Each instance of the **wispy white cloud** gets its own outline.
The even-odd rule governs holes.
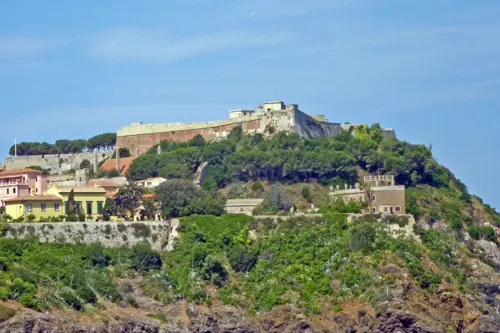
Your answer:
[[[45,52],[53,50],[57,48],[62,42],[56,40],[32,37],[0,36],[0,58],[8,58],[31,57],[37,56]]]
[[[166,63],[203,54],[207,54],[223,50],[239,48],[266,47],[278,45],[290,41],[290,36],[278,34],[263,34],[240,32],[223,32],[215,34],[185,37],[172,36],[157,30],[131,29],[118,28],[103,31],[89,40],[87,52],[90,56],[110,62],[128,62],[133,61],[159,63]]]

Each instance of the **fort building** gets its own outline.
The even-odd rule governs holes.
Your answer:
[[[402,215],[406,214],[405,197],[405,189],[404,185],[395,185],[394,179],[394,175],[382,175],[378,176],[364,176],[364,187],[357,183],[353,186],[346,185],[344,189],[339,188],[332,190],[331,195],[334,199],[341,198],[346,202],[351,201],[367,202],[367,207],[363,213],[380,213],[384,215]]]
[[[133,156],[138,156],[146,152],[152,147],[165,140],[187,142],[199,134],[207,141],[212,141],[224,139],[228,136],[232,129],[238,126],[242,127],[244,133],[249,134],[261,133],[267,136],[271,136],[279,132],[286,131],[310,138],[326,136],[333,137],[355,125],[343,126],[339,123],[332,123],[323,115],[309,115],[301,111],[297,104],[286,104],[281,101],[271,101],[258,106],[256,110],[238,109],[229,111],[229,118],[225,120],[206,122],[184,123],[148,124],[137,122],[117,130],[117,146],[121,148],[127,148]],[[394,136],[394,131],[390,129],[384,129],[386,136]]]

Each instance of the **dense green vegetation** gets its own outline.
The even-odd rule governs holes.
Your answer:
[[[410,238],[392,238],[388,236],[383,223],[377,222],[375,216],[368,216],[348,226],[345,214],[331,213],[315,220],[300,218],[275,222],[271,220],[253,221],[251,217],[240,215],[225,215],[221,217],[203,216],[194,216],[182,219],[182,240],[165,259],[165,266],[162,273],[146,278],[144,285],[149,287],[157,298],[168,302],[174,299],[185,298],[191,301],[210,302],[210,298],[203,287],[207,284],[214,284],[218,289],[218,297],[225,303],[240,305],[255,311],[266,311],[280,304],[293,303],[312,313],[322,312],[325,301],[332,306],[354,298],[377,305],[380,290],[392,287],[398,277],[393,274],[382,274],[380,267],[391,262],[408,271],[424,290],[435,288],[444,279],[456,282],[459,286],[466,287],[465,265],[455,255],[456,245],[452,239],[435,231],[418,231],[423,241],[422,245]],[[426,264],[426,260],[432,261],[434,266]],[[248,230],[256,230],[256,235]]]
[[[17,155],[36,155],[59,154],[80,153],[85,150],[101,149],[106,149],[113,148],[116,144],[116,133],[104,133],[95,136],[87,140],[82,139],[70,140],[58,140],[53,144],[45,142],[22,142],[17,145]],[[15,152],[15,145],[12,145],[9,151],[10,155],[14,156]]]
[[[67,245],[59,244],[41,244],[35,239],[19,240],[0,238],[0,300],[14,299],[18,301],[25,306],[41,310],[56,306],[62,307],[69,306],[76,310],[83,310],[90,305],[98,306],[102,299],[115,302],[123,299],[123,295],[117,286],[113,283],[113,279],[139,272],[149,272],[161,269],[162,262],[159,254],[151,249],[146,245],[140,245],[130,248],[105,249],[99,244],[84,245],[80,244]]]
[[[217,142],[206,142],[199,136],[186,143],[165,141],[160,144],[163,153],[157,155],[157,147],[152,147],[149,153],[135,160],[129,171],[129,178],[136,180],[159,175],[184,178],[193,173],[198,165],[205,161],[209,163],[206,182],[208,187],[220,186],[237,180],[246,181],[250,179],[287,182],[306,182],[312,179],[317,179],[323,183],[335,184],[344,183],[355,183],[357,176],[357,167],[370,172],[395,174],[397,183],[412,186],[423,184],[439,187],[447,186],[454,177],[447,169],[439,165],[432,156],[431,150],[423,145],[414,145],[394,139],[384,139],[380,126],[376,124],[370,127],[360,125],[351,133],[345,132],[333,138],[326,137],[311,139],[303,138],[295,134],[282,132],[269,139],[265,139],[262,135],[244,135],[239,127],[234,129],[225,141]],[[464,196],[469,195],[463,185]]]

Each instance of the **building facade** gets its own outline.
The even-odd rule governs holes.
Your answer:
[[[41,195],[47,190],[47,180],[45,176],[42,176],[42,171],[26,168],[24,169],[12,170],[0,172],[0,207],[6,206],[5,205],[6,200],[29,196],[30,194]]]
[[[233,214],[244,214],[252,216],[255,208],[263,202],[263,199],[257,198],[253,199],[227,199],[225,206],[225,212]]]
[[[366,203],[367,208],[365,209],[364,213],[380,213],[386,215],[402,215],[406,214],[405,192],[405,187],[402,185],[395,185],[394,180],[394,176],[390,175],[383,175],[381,176],[368,176],[364,177],[364,187],[357,184],[352,187],[347,186],[343,189],[338,188],[330,193],[333,199],[341,198],[346,202],[353,201]]]
[[[5,202],[5,213],[14,219],[18,219],[22,217],[26,222],[28,215],[34,215],[37,221],[43,218],[57,217],[64,214],[62,206],[62,201],[59,197],[52,195],[28,195],[25,196],[7,199]]]
[[[152,189],[167,181],[168,180],[162,177],[152,177],[154,178],[149,178],[142,180],[137,181],[136,184],[140,187]]]
[[[87,220],[88,219],[96,220],[102,217],[104,206],[106,199],[106,190],[101,187],[86,186],[74,187],[60,187],[52,186],[47,192],[48,195],[54,195],[62,200],[63,208],[63,215],[68,215],[69,205],[69,197],[71,192],[73,191],[75,204],[79,212],[85,215]]]

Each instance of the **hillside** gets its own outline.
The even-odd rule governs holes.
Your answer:
[[[182,209],[172,208],[180,218],[180,237],[172,252],[156,252],[145,245],[110,249],[97,244],[40,244],[36,239],[14,240],[0,237],[0,300],[0,332],[83,332],[465,332],[500,332],[500,286],[499,213],[468,192],[467,187],[434,159],[430,148],[383,137],[380,125],[369,127],[362,126],[334,138],[307,139],[283,132],[268,140],[259,135],[246,136],[236,128],[225,141],[208,143],[199,136],[187,143],[162,142],[160,155],[156,147],[135,160],[129,171],[129,179],[136,180],[154,176],[190,179],[201,162],[209,162],[209,167],[202,191],[192,190],[195,200]],[[362,174],[395,174],[396,183],[406,185],[406,211],[415,217],[416,224],[408,234],[390,234],[389,225],[410,226],[408,216],[381,218],[378,214],[348,216],[359,211],[358,205],[331,203],[328,199],[328,187],[356,183]],[[208,202],[227,196],[266,198],[263,210],[269,212],[269,193],[279,186],[299,209],[307,209],[312,201],[322,216],[308,217],[256,218],[243,215],[198,215]],[[161,193],[168,187],[160,187],[157,193],[160,201],[172,197],[173,193]],[[171,182],[181,192],[180,182]]]

